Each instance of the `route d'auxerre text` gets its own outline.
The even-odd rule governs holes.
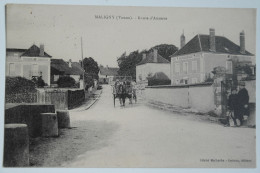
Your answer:
[[[167,17],[150,16],[129,16],[113,15],[94,15],[94,18],[97,19],[112,20],[155,20],[160,21],[167,20]]]

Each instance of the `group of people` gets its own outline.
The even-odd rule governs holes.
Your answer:
[[[235,87],[231,89],[231,94],[229,97],[228,102],[228,106],[229,114],[228,119],[231,118],[232,118],[233,121],[235,126],[239,126],[243,125],[243,122],[244,118],[249,116],[249,97],[247,89],[245,88],[245,84],[244,82],[240,82],[239,85],[239,90],[237,93],[237,88],[235,88]],[[230,126],[229,119],[227,125],[228,126]]]
[[[126,81],[120,82],[118,79],[115,83],[114,90],[115,88],[116,97],[118,97],[120,101],[120,106],[125,106],[125,102],[126,98],[129,98],[129,104],[132,104],[132,99],[135,99],[135,103],[136,101],[136,93],[134,82]]]

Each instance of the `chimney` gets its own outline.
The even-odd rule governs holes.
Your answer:
[[[146,54],[144,52],[142,55],[142,62],[145,58],[146,60]]]
[[[70,58],[68,64],[71,69],[72,66],[72,62]]]
[[[42,44],[40,44],[40,52],[39,56],[43,57],[44,55],[44,45]]]
[[[243,30],[241,33],[240,31],[240,52],[243,54],[245,54],[245,34]]]
[[[185,40],[184,31],[180,38],[180,48],[182,48],[185,44]]]
[[[215,36],[215,29],[211,28],[210,29],[209,41],[210,47],[210,51],[215,52],[216,51]]]
[[[156,63],[157,63],[157,59],[158,51],[157,49],[153,49],[153,56],[154,54],[153,58],[154,56],[153,62]]]

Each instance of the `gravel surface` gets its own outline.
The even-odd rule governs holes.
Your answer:
[[[128,167],[156,167],[160,168],[167,167],[194,167],[221,168],[230,167],[235,168],[246,167],[251,168],[256,166],[256,148],[255,129],[251,128],[240,128],[224,127],[218,124],[203,120],[197,115],[187,113],[183,114],[155,109],[147,106],[139,102],[137,104],[129,105],[127,100],[125,108],[120,107],[117,99],[116,106],[114,109],[111,91],[108,85],[103,90],[100,98],[89,110],[79,109],[70,111],[72,129],[62,129],[58,138],[39,138],[31,140],[30,153],[30,161],[32,166],[49,167],[96,167],[101,168]]]

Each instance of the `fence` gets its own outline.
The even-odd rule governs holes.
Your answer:
[[[71,109],[76,106],[84,102],[85,98],[84,90],[73,90],[75,91],[67,90],[56,89],[53,89],[49,90],[40,90],[34,93],[11,94],[6,95],[6,103],[36,103],[47,104],[51,104],[55,105],[55,109],[60,109],[64,110],[67,109]]]

